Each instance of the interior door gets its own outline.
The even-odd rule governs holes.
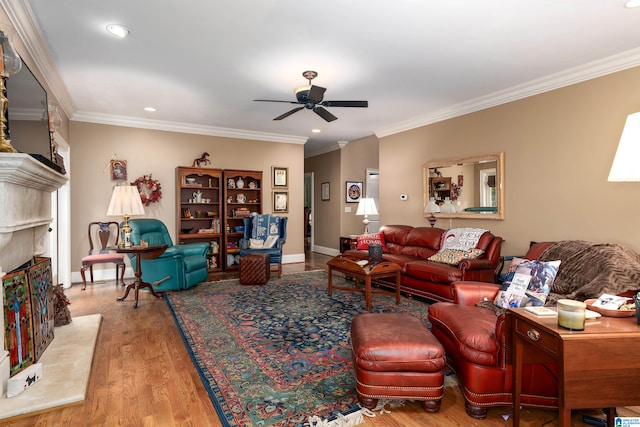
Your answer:
[[[372,169],[366,168],[366,197],[374,199],[378,212],[380,212],[379,201],[379,169]],[[370,215],[369,218],[370,222],[368,228],[370,233],[377,232],[380,226],[379,215]]]

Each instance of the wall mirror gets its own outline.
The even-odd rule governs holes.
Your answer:
[[[424,217],[429,217],[433,213],[436,218],[504,219],[504,152],[481,156],[429,162],[423,166]]]

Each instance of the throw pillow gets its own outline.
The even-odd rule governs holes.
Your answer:
[[[489,230],[475,228],[458,228],[454,229],[450,229],[443,233],[442,237],[440,250],[441,252],[448,249],[456,249],[463,250],[475,248],[477,245],[481,236]]]
[[[547,262],[543,262],[535,260],[528,260],[520,258],[514,258],[510,266],[505,280],[502,285],[501,289],[496,296],[494,302],[498,307],[507,308],[515,308],[527,306],[543,306],[550,291],[559,268],[561,260]]]
[[[449,249],[437,253],[428,258],[429,261],[448,264],[453,265],[457,265],[464,259],[473,259],[477,258],[485,252],[482,249],[472,249],[465,250],[453,249]]]
[[[279,236],[275,235],[269,235],[265,240],[263,246],[263,248],[270,248],[274,247],[278,240]]]
[[[381,244],[384,252],[388,251],[387,250],[384,239],[384,233],[374,233],[358,235],[356,239],[357,243],[357,250],[368,250],[369,244]]]
[[[252,249],[262,249],[264,246],[265,241],[258,239],[249,239],[249,248]]]

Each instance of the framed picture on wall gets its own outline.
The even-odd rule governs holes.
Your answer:
[[[330,200],[330,183],[328,182],[323,182],[321,185],[321,199],[322,201],[326,201]]]
[[[114,160],[116,159],[110,161],[111,179],[113,181],[127,181],[127,164],[126,160]]]
[[[359,201],[362,196],[363,182],[356,182],[346,181],[346,203],[355,203],[359,202]]]
[[[282,167],[272,166],[272,187],[277,188],[288,188],[288,167]]]
[[[273,194],[273,213],[288,213],[288,192],[274,191]]]

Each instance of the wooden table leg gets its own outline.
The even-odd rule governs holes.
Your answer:
[[[328,296],[332,296],[332,269],[330,266],[328,269]]]
[[[151,284],[150,284],[141,280],[142,273],[141,266],[141,257],[139,253],[136,257],[136,269],[135,278],[134,282],[128,285],[127,286],[123,295],[123,296],[117,298],[117,301],[122,301],[126,299],[131,289],[133,289],[135,298],[134,307],[136,309],[138,305],[139,291],[142,288],[148,288],[154,297],[162,298],[162,294],[157,294],[154,290]]]
[[[371,276],[367,275],[365,279],[365,293],[366,309],[367,311],[371,311],[372,303],[371,280]]]
[[[396,305],[399,305],[400,303],[400,296],[401,298],[400,291],[400,274],[399,271],[396,275]]]

